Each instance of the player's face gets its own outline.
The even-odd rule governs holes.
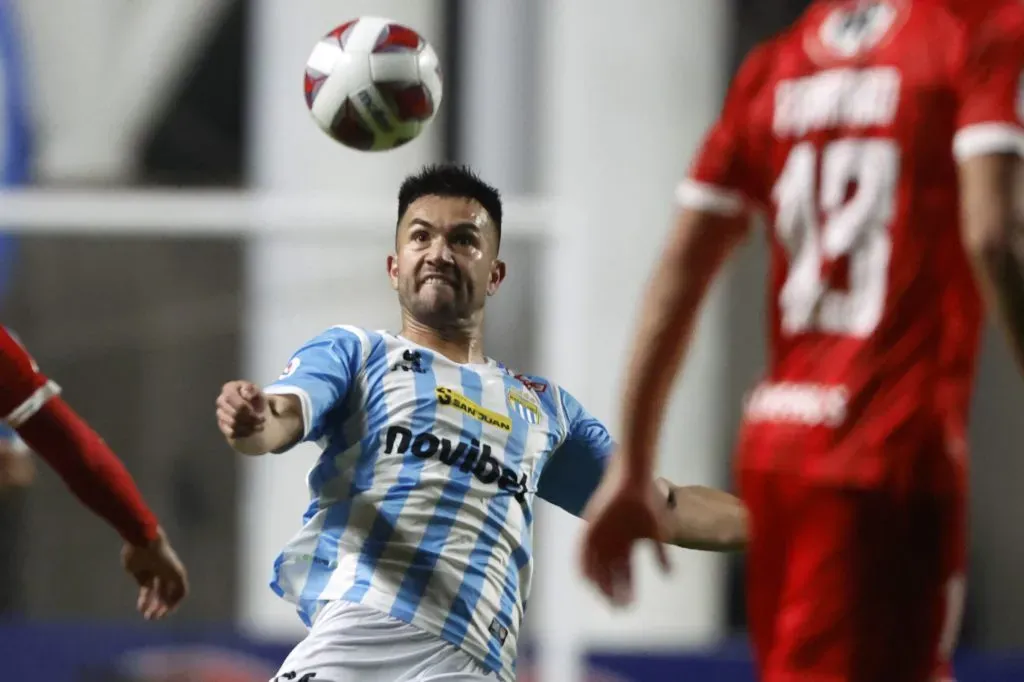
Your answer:
[[[455,197],[431,196],[422,197],[411,204],[399,224],[396,241],[396,253],[388,258],[388,269],[392,284],[398,293],[401,306],[418,321],[436,328],[463,326],[474,321],[483,308],[486,297],[495,293],[505,276],[505,265],[497,258],[498,232],[486,210],[477,201]]]

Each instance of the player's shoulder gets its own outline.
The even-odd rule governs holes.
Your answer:
[[[790,33],[786,31],[757,43],[746,55],[738,68],[730,86],[733,94],[753,96],[762,88],[771,84],[775,70],[781,60],[793,53]]]
[[[365,364],[369,357],[376,352],[381,351],[385,345],[385,336],[383,332],[377,331],[354,325],[339,324],[330,326],[306,342],[300,350],[315,348],[324,348],[331,354],[344,361],[355,361],[361,364]]]
[[[969,22],[968,26],[976,40],[1001,42],[1008,41],[1019,45],[1024,39],[1024,1],[1018,0],[1004,0],[994,3],[990,12],[974,21]]]
[[[930,0],[924,3],[924,8],[930,8],[937,17],[936,21],[943,21],[945,25],[951,27],[951,31],[959,33],[965,47],[975,51],[987,44],[1005,41],[1018,42],[1024,39],[1024,3],[1020,0]]]
[[[1001,26],[1009,28],[1019,23],[1024,15],[1024,3],[1019,0],[931,0],[924,5],[946,13],[955,21],[968,28],[981,28],[987,26]]]
[[[332,341],[345,344],[358,343],[362,345],[371,345],[383,342],[384,333],[377,330],[373,330],[360,326],[344,324],[337,324],[329,327],[318,334],[315,338],[319,339]]]

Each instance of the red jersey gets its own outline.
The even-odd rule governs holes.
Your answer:
[[[741,445],[741,467],[795,469],[808,476],[842,483],[875,485],[887,480],[926,486],[962,485],[964,439],[983,310],[960,237],[957,161],[980,153],[1024,152],[1024,4],[1014,1],[967,14],[940,0],[888,0],[876,2],[822,1],[813,5],[795,26],[751,52],[731,87],[722,115],[710,132],[678,197],[684,206],[734,215],[750,208],[763,210],[770,228],[769,347],[767,376],[748,399]]]

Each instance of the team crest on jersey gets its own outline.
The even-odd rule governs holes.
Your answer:
[[[513,415],[517,416],[531,424],[538,424],[540,421],[540,406],[536,399],[525,391],[509,388],[506,393],[508,408]]]
[[[512,425],[509,417],[483,407],[457,391],[446,387],[436,387],[435,392],[438,403],[445,406],[450,406],[483,423],[491,425],[505,431],[511,431]]]
[[[301,363],[301,361],[298,357],[294,357],[290,361],[278,378],[279,380],[284,379],[292,375],[297,370]]]
[[[866,2],[862,0],[852,0],[832,10],[820,24],[808,48],[812,56],[850,59],[870,51],[877,47],[891,34],[898,21],[907,14],[905,0],[876,0],[872,2]]]

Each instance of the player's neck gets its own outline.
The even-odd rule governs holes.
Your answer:
[[[481,364],[487,362],[483,350],[482,325],[473,325],[464,329],[438,330],[425,325],[409,317],[404,317],[401,336],[446,357],[454,362],[462,364]]]

